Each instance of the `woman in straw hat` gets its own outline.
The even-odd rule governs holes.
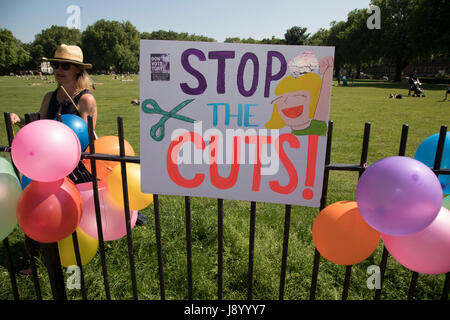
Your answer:
[[[97,117],[97,111],[96,100],[90,91],[94,88],[86,70],[92,68],[92,65],[83,62],[83,54],[80,46],[61,44],[55,52],[53,58],[43,58],[44,61],[50,61],[58,87],[55,91],[48,92],[43,99],[39,113],[41,119],[54,119],[57,114],[72,114],[82,117],[87,123],[87,115],[93,116],[94,129]],[[76,184],[92,181],[92,177],[80,160],[78,165],[68,177]],[[26,123],[17,114],[11,113],[10,116],[13,124],[23,125]],[[18,272],[23,275],[31,275],[31,267]],[[32,240],[32,245],[39,249],[39,243]],[[26,248],[30,256],[29,248]]]
[[[97,111],[95,97],[88,91],[93,89],[92,82],[89,77],[86,70],[92,68],[92,65],[83,62],[83,54],[81,48],[77,46],[61,44],[55,52],[53,58],[43,58],[44,61],[50,61],[58,86],[55,91],[49,92],[45,95],[40,108],[40,115],[41,119],[51,119],[55,118],[57,113],[66,114],[74,114],[80,116],[86,121],[88,115],[92,115],[94,126],[97,118]],[[11,112],[11,120],[13,124],[25,122],[17,115]]]
[[[97,117],[97,111],[96,100],[90,91],[94,88],[86,70],[92,68],[92,65],[83,62],[83,53],[80,47],[72,45],[61,44],[55,52],[53,58],[43,58],[44,61],[50,61],[58,86],[56,90],[49,92],[44,96],[39,113],[41,119],[54,119],[58,113],[63,114],[72,114],[82,117],[87,123],[87,115],[93,116],[94,129]],[[69,176],[70,179],[76,183],[88,182],[92,180],[90,174],[81,162]],[[13,124],[24,124],[24,121],[17,114],[11,113],[11,120]]]

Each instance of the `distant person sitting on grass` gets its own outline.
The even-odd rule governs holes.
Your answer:
[[[410,96],[412,91],[413,95],[412,96],[420,97],[422,94],[422,97],[426,97],[425,96],[424,90],[421,87],[422,84],[416,74],[411,74],[408,80],[409,86],[408,96]]]
[[[445,90],[445,96],[443,100],[444,101],[448,100],[447,99],[448,94],[450,94],[450,87],[447,87]]]
[[[348,86],[347,76],[346,78],[345,74],[342,78],[343,80],[343,86]]]

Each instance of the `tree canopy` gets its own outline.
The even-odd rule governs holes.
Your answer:
[[[303,27],[295,26],[286,31],[285,35],[285,41],[287,45],[302,45],[306,44],[310,35],[306,33],[307,29],[307,28]]]
[[[66,27],[58,26],[54,25],[49,28],[42,30],[42,32],[36,35],[31,47],[32,51],[30,52],[32,59],[39,61],[43,57],[53,57],[54,52],[59,45],[63,43],[81,46],[81,32],[77,29],[70,29]]]
[[[93,64],[94,71],[99,70],[106,71],[113,70],[117,72],[138,72],[139,46],[140,32],[128,21],[124,22],[112,21],[107,21],[103,19],[91,25],[86,28],[82,35],[82,46],[85,53],[85,60]]]
[[[4,74],[16,70],[20,70],[22,66],[26,65],[31,58],[28,52],[24,48],[23,44],[17,39],[13,36],[12,32],[6,29],[0,29],[0,73]]]
[[[190,41],[195,41],[212,42],[216,41],[212,38],[211,38],[204,36],[192,34],[189,34],[185,32],[181,33],[179,33],[169,30],[170,31],[159,30],[158,31],[154,31],[150,33],[148,32],[143,32],[141,35],[141,39],[154,40],[167,40]]]
[[[349,12],[345,21],[332,21],[328,29],[323,27],[313,34],[309,33],[306,27],[294,26],[285,31],[284,38],[269,37],[259,40],[251,38],[227,37],[224,42],[236,43],[335,46],[335,69],[338,74],[341,68],[356,68],[358,75],[360,69],[365,66],[386,64],[395,66],[395,79],[400,80],[402,71],[409,63],[420,60],[425,61],[438,57],[442,57],[448,60],[450,49],[450,0],[371,0],[371,4],[380,7],[380,29],[368,28],[368,21],[372,13],[366,9],[355,9]],[[82,46],[85,61],[92,63],[95,71],[137,72],[139,67],[139,39],[194,41],[216,41],[215,39],[200,35],[164,30],[147,31],[140,33],[130,21],[120,22],[101,19],[89,26],[82,33],[78,30],[60,26],[52,26],[37,33],[33,42],[24,44],[14,37],[10,30],[0,29],[0,73],[4,74],[26,69],[36,69],[43,56],[50,57],[61,43],[74,44]]]

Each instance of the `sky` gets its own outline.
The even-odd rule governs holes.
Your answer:
[[[285,31],[294,26],[307,27],[307,32],[312,34],[321,28],[329,28],[330,22],[346,20],[347,15],[351,10],[368,8],[369,0],[259,0],[75,0],[0,0],[0,28],[5,28],[11,31],[15,37],[25,43],[33,42],[36,34],[53,25],[66,26],[71,14],[66,12],[69,6],[74,5],[80,7],[80,28],[83,32],[86,27],[93,24],[99,19],[122,21],[129,21],[141,32],[150,32],[160,30],[173,31],[206,36],[222,42],[228,37],[251,38],[258,40],[265,38],[284,38]]]

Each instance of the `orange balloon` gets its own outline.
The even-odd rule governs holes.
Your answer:
[[[380,239],[380,233],[368,225],[361,216],[356,201],[341,201],[332,204],[323,209],[316,218],[313,225],[312,232],[313,241],[318,251],[323,257],[332,262],[341,265],[351,265],[359,263],[369,257],[376,249]]]
[[[94,141],[95,153],[101,154],[116,155],[120,155],[120,151],[119,138],[116,136],[102,136]],[[97,179],[100,180],[106,181],[109,174],[116,165],[121,163],[118,161],[112,161],[96,160],[95,163],[96,163]],[[128,141],[124,140],[125,154],[127,156],[135,156],[135,153],[132,147]],[[83,159],[82,161],[87,170],[92,174],[91,165],[91,159]],[[89,145],[84,152],[89,152]]]

